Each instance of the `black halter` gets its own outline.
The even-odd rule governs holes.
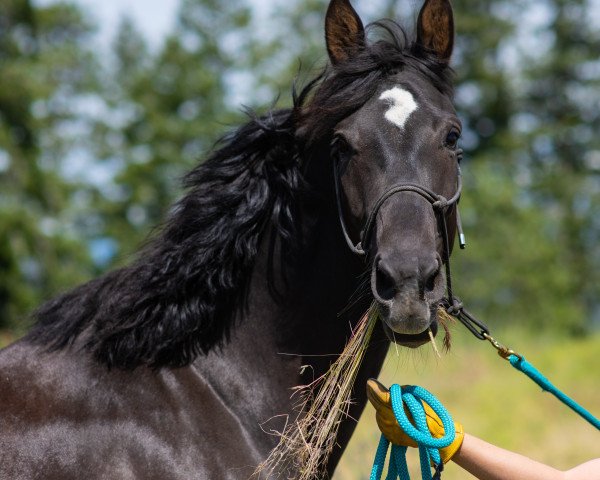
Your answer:
[[[462,184],[460,166],[458,166],[458,173],[457,188],[455,194],[449,199],[417,184],[405,183],[394,185],[381,195],[370,214],[361,233],[361,240],[355,245],[350,238],[345,223],[341,206],[340,183],[336,159],[333,163],[334,171],[334,180],[337,206],[340,224],[346,242],[353,253],[367,257],[370,239],[378,211],[386,200],[397,193],[406,192],[416,193],[429,202],[434,210],[443,241],[443,261],[445,265],[447,297],[441,300],[440,306],[462,323],[472,334],[481,340],[489,340],[494,344],[493,339],[490,335],[490,331],[486,324],[469,313],[458,298],[453,295],[450,262],[450,245],[447,228],[447,216],[449,207],[455,206],[456,212],[456,226],[458,231],[460,248],[464,249],[466,245],[460,217],[457,205],[460,199]],[[462,150],[458,150],[457,154],[458,158],[462,158]]]
[[[454,305],[454,298],[452,290],[450,263],[450,245],[447,227],[447,215],[450,207],[455,205],[456,213],[456,224],[459,236],[459,244],[461,249],[465,249],[466,243],[457,206],[462,192],[462,180],[460,166],[457,166],[458,170],[457,188],[455,194],[449,199],[417,184],[409,183],[402,183],[392,186],[380,196],[370,213],[360,235],[360,240],[357,244],[353,243],[350,237],[344,220],[341,201],[340,183],[337,160],[333,161],[336,200],[340,224],[346,242],[351,251],[358,255],[367,256],[373,230],[378,212],[384,203],[392,196],[398,193],[405,192],[416,193],[430,203],[436,215],[443,242],[443,260],[446,270],[446,283],[447,293],[450,305]],[[458,158],[462,157],[462,150],[458,150]]]

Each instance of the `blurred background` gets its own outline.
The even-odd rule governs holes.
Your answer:
[[[274,105],[289,106],[294,78],[306,83],[326,61],[322,29],[327,0],[102,0],[0,0],[0,346],[26,331],[29,312],[43,300],[127,261],[180,194],[180,175],[201,160],[217,138],[242,120],[241,104],[262,112]],[[467,251],[454,251],[455,289],[472,311],[488,322],[497,335],[547,368],[546,373],[598,415],[600,408],[598,389],[600,337],[600,0],[454,0],[457,36],[453,65],[456,71],[456,105],[464,126],[463,138],[465,187],[461,207],[468,243]],[[383,376],[386,383],[421,383],[436,392],[472,433],[562,467],[600,454],[589,428],[561,409],[514,373],[485,346],[456,329],[453,351],[441,361],[426,352],[391,352]],[[336,479],[366,478],[378,439],[372,415],[365,415]],[[384,17],[397,18],[411,30],[422,2],[415,0],[353,0],[365,22]],[[447,478],[467,478],[466,474],[451,469]]]

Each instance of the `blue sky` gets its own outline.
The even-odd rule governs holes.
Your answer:
[[[158,47],[164,37],[174,26],[180,0],[69,0],[74,3],[80,5],[97,25],[99,29],[97,38],[102,48],[109,48],[111,41],[117,30],[121,18],[126,15],[132,18],[137,26],[149,41],[151,47]],[[279,2],[285,4],[287,0],[250,0],[249,4],[260,14],[265,15],[273,5]],[[43,5],[54,3],[60,0],[33,0],[34,4]],[[380,0],[372,0],[375,5]],[[226,1],[237,1],[235,0],[222,0]]]
[[[133,18],[136,24],[146,37],[152,47],[157,47],[168,31],[173,27],[180,0],[71,0],[83,7],[83,8],[97,24],[99,28],[97,39],[102,47],[108,48],[123,15],[127,15]],[[251,0],[250,2],[255,8],[263,12],[279,0]],[[593,7],[591,12],[594,22],[600,25],[600,0],[588,0]],[[41,5],[52,3],[58,0],[35,0],[33,2]],[[368,10],[376,9],[377,0],[368,3]],[[420,1],[410,0],[411,5],[418,4]],[[400,2],[408,0],[397,0]]]
[[[96,22],[99,28],[98,39],[103,48],[108,46],[116,31],[121,17],[127,15],[133,18],[137,26],[144,34],[152,46],[157,46],[165,35],[174,25],[179,0],[74,0],[74,3],[79,4],[88,15]],[[35,4],[42,5],[53,3],[57,0],[34,0]]]

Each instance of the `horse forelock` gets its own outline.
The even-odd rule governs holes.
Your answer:
[[[402,26],[392,20],[386,19],[371,23],[365,28],[373,39],[346,61],[326,68],[317,81],[310,82],[297,98],[302,100],[296,102],[299,136],[303,144],[308,146],[320,143],[324,136],[330,135],[336,124],[359,109],[371,98],[375,95],[377,89],[386,79],[403,70],[410,69],[419,73],[421,77],[447,96],[453,97],[453,71],[446,62],[440,60],[433,54],[424,50],[414,39],[410,37]]]

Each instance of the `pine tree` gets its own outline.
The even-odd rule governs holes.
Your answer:
[[[123,262],[143,241],[151,228],[159,223],[180,191],[180,177],[201,159],[219,137],[241,118],[239,106],[233,107],[227,103],[228,80],[235,71],[237,60],[230,43],[234,41],[240,42],[251,18],[248,9],[219,2],[186,0],[181,6],[176,27],[156,53],[149,52],[143,39],[129,20],[123,22],[114,43],[115,67],[107,75],[106,97],[110,114],[96,127],[97,160],[112,165],[113,177],[109,183],[109,195],[99,195],[99,207],[105,227],[102,236],[113,241],[114,262]]]
[[[27,312],[49,295],[90,275],[91,265],[86,248],[76,240],[74,217],[77,182],[66,180],[77,143],[76,135],[70,132],[83,127],[75,102],[93,89],[93,58],[81,45],[90,33],[90,26],[77,9],[66,4],[37,7],[27,0],[8,0],[3,3],[0,24],[0,233],[0,327],[24,325]]]

